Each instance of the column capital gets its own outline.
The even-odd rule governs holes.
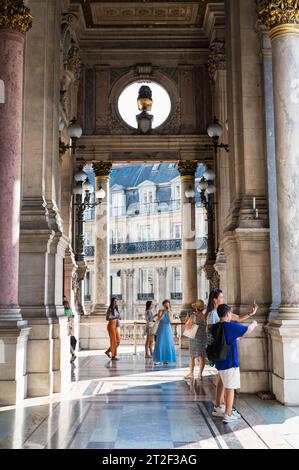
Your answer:
[[[0,9],[0,29],[6,29],[20,32],[25,34],[32,26],[32,16],[29,9],[24,5],[23,0],[1,0]]]
[[[215,73],[219,70],[226,70],[226,65],[225,44],[225,40],[223,39],[215,39],[210,45],[209,49],[210,51],[208,61],[208,67],[209,75],[211,80],[214,80]]]
[[[98,177],[108,179],[110,174],[112,170],[112,163],[107,161],[96,161],[92,163],[93,169],[95,173],[95,176]]]
[[[179,161],[178,166],[178,170],[180,173],[181,177],[194,177],[197,169],[198,161],[190,160],[187,160],[183,161]]]
[[[272,29],[274,28],[283,26],[293,30],[293,32],[297,30],[299,35],[299,0],[259,0],[259,17],[263,24],[264,24]]]

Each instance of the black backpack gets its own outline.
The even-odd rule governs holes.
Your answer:
[[[206,350],[207,356],[209,361],[213,362],[220,361],[224,361],[226,358],[231,346],[226,343],[224,328],[224,323],[216,323],[210,328],[208,336],[208,344]]]

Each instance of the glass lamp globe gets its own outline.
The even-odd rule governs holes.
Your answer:
[[[185,191],[185,194],[186,198],[191,199],[189,198],[194,198],[195,196],[195,192],[193,188],[191,187]]]
[[[105,191],[101,188],[97,189],[95,195],[97,200],[98,199],[102,200],[104,199],[106,195]]]
[[[68,132],[69,138],[74,139],[78,139],[82,136],[82,132],[83,132],[81,127],[78,123],[76,119],[74,118],[71,122],[68,128]]]
[[[208,182],[205,180],[201,181],[200,181],[198,186],[198,190],[199,192],[204,191],[206,190],[208,186]]]
[[[207,134],[208,134],[210,138],[219,138],[221,137],[223,133],[223,129],[222,127],[216,118],[215,117],[213,123],[210,124],[207,130]]]
[[[211,169],[209,169],[204,172],[203,177],[204,177],[206,181],[213,181],[215,180],[215,176],[216,176],[214,171]]]
[[[64,130],[65,124],[63,118],[60,117],[59,122],[59,132],[62,132]]]
[[[215,194],[216,192],[216,186],[212,184],[213,185],[209,185],[206,190],[207,194],[212,195],[210,194]]]
[[[81,182],[81,183],[85,181],[87,178],[87,177],[86,173],[82,170],[81,170],[77,172],[76,172],[74,176],[75,181],[77,182]]]
[[[78,181],[74,187],[73,192],[74,195],[82,195],[83,191],[82,182]]]
[[[89,192],[92,193],[93,193],[93,186],[90,182],[88,178],[84,183],[84,190]]]

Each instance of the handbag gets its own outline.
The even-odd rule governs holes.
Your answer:
[[[152,327],[150,325],[150,329],[151,327],[152,329],[152,335],[156,335],[157,333],[160,322],[160,320],[158,320],[154,322],[150,322],[154,324],[153,325]]]
[[[198,331],[199,325],[195,324],[192,324],[194,325],[190,328],[188,328],[186,327],[183,333],[183,337],[184,336],[190,339],[195,339],[197,331]]]
[[[184,328],[183,336],[184,336],[190,339],[195,339],[196,334],[199,326],[195,323],[194,322],[194,315],[192,315],[187,321],[185,325],[185,330]]]

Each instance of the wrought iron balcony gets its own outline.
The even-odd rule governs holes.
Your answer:
[[[175,239],[171,240],[166,240],[150,241],[130,243],[110,244],[110,255],[121,254],[131,254],[149,252],[159,252],[176,251],[180,251],[182,244],[180,239]]]
[[[174,300],[182,300],[182,293],[180,292],[172,292],[171,295],[171,299]]]
[[[110,254],[113,255],[136,254],[150,252],[177,252],[181,251],[182,247],[182,239],[173,239],[171,240],[167,240],[147,241],[143,242],[121,243],[116,243],[110,244]],[[95,247],[89,245],[84,247],[84,252],[86,257],[94,257],[95,253]],[[207,246],[207,242],[206,238],[198,238],[197,241],[197,250],[205,250]]]
[[[112,293],[111,298],[116,298],[118,300],[122,300],[122,294],[113,294]]]
[[[139,301],[140,300],[146,301],[149,300],[153,300],[154,298],[154,293],[138,293],[137,297]]]
[[[94,257],[95,253],[95,247],[90,245],[88,245],[84,247],[84,252],[86,257]]]

